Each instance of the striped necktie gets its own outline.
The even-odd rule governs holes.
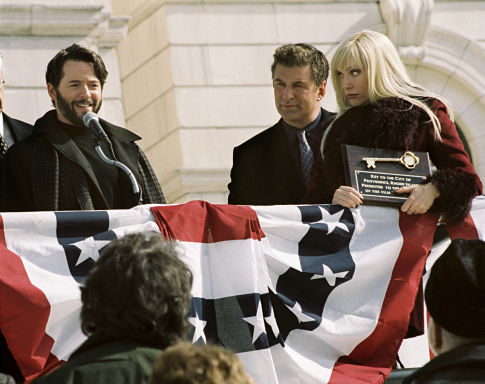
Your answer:
[[[314,158],[312,150],[307,140],[306,133],[303,129],[297,132],[298,139],[299,141],[300,155],[300,160],[301,170],[305,187],[307,187],[310,181],[311,174]]]
[[[8,147],[7,143],[2,135],[0,133],[0,159],[4,157],[7,151]]]

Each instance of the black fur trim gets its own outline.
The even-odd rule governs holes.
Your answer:
[[[472,200],[477,195],[475,176],[464,172],[462,170],[454,168],[436,170],[432,175],[427,178],[425,182],[430,182],[440,191],[440,196],[435,201],[433,205],[433,211],[437,211],[442,213],[446,222],[452,224],[456,224],[462,221],[467,215],[470,209]]]
[[[421,109],[402,99],[393,97],[381,100],[375,104],[369,104],[352,108],[335,121],[333,129],[337,129],[341,133],[337,140],[342,143],[378,148],[411,150],[419,134],[422,130],[422,124],[429,120],[428,115]]]

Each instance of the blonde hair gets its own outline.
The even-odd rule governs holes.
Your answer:
[[[438,98],[438,96],[426,90],[420,85],[411,81],[395,47],[387,36],[379,32],[368,30],[363,30],[353,35],[340,44],[331,60],[331,76],[339,109],[339,115],[351,108],[351,104],[347,98],[341,85],[338,72],[350,66],[357,66],[367,73],[368,79],[368,86],[369,102],[373,104],[382,99],[390,97],[399,97],[424,110],[429,117],[435,130],[436,137],[440,138],[441,125],[437,117],[422,99],[431,97]],[[447,103],[440,99],[446,105],[449,118],[454,119]]]

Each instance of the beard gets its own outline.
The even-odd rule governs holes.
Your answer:
[[[76,112],[74,104],[84,103],[88,103],[92,104],[93,112],[97,114],[101,107],[102,100],[87,99],[82,99],[76,100],[70,103],[66,100],[58,90],[56,90],[57,92],[56,108],[58,108],[62,115],[75,126],[84,126],[82,118],[84,114],[80,117]]]

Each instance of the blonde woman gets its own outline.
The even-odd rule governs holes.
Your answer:
[[[421,151],[429,152],[432,161],[437,169],[423,184],[400,188],[394,192],[410,194],[401,207],[401,211],[411,214],[423,214],[431,208],[441,212],[448,221],[460,221],[467,215],[473,197],[482,193],[482,184],[474,169],[459,137],[449,107],[435,95],[411,81],[393,43],[384,35],[375,31],[365,30],[352,35],[339,46],[331,62],[331,74],[340,112],[327,131],[322,143],[322,156],[316,164],[313,176],[303,202],[308,203],[332,203],[354,208],[363,203],[363,196],[355,189],[345,184],[341,144],[359,145],[366,147]]]

